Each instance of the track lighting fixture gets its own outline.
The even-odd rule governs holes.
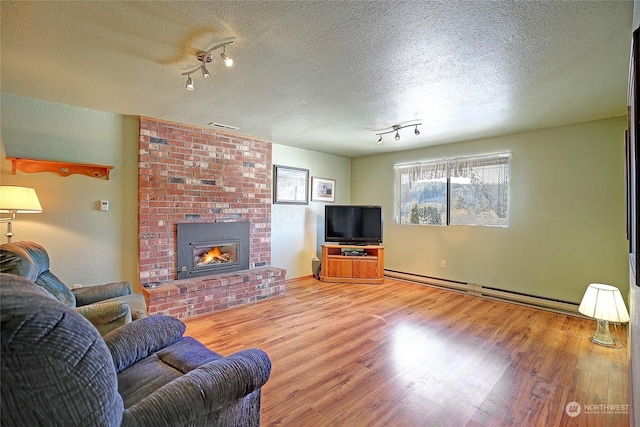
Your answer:
[[[223,50],[220,56],[227,67],[231,67],[233,64],[233,59],[226,55],[226,46],[234,43],[231,41],[227,42],[218,44],[206,51],[199,52],[196,57],[200,63],[198,66],[188,71],[182,73],[183,76],[187,75],[187,79],[185,87],[189,90],[194,90],[194,83],[191,75],[199,70],[201,70],[204,79],[208,79],[212,76],[205,65],[213,61],[213,52],[218,49],[222,48]]]
[[[377,132],[376,135],[379,135],[378,144],[382,144],[382,135],[395,132],[394,138],[396,141],[400,140],[399,130],[400,130],[406,127],[415,126],[414,134],[417,136],[420,135],[420,131],[418,130],[418,126],[422,125],[422,123],[414,123],[417,121],[413,121],[410,123],[398,124],[391,126],[390,130],[383,131],[381,132]]]

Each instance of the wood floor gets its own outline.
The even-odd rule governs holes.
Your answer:
[[[593,345],[588,338],[595,330],[595,321],[388,279],[382,285],[326,284],[310,278],[287,283],[287,294],[253,304],[186,320],[187,332],[216,352],[227,355],[242,349],[257,347],[267,351],[273,363],[272,374],[262,393],[262,426],[616,426],[628,426],[628,355],[625,328],[612,329],[620,348],[614,349]],[[580,404],[580,414],[571,418],[564,409],[571,401]]]

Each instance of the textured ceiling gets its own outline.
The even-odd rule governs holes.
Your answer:
[[[86,108],[123,114],[148,116],[205,127],[214,122],[240,127],[237,133],[266,138],[276,143],[351,157],[400,150],[604,118],[625,114],[633,2],[392,1],[152,2],[105,1],[63,2],[1,2],[1,92]],[[235,42],[226,51],[235,61],[233,68],[225,68],[218,57],[207,67],[214,77],[204,81],[200,73],[194,73],[195,91],[186,91],[184,70],[197,64],[196,53],[233,38]],[[414,136],[412,127],[400,130],[400,142],[386,134],[378,146],[376,131],[421,118],[420,136]]]

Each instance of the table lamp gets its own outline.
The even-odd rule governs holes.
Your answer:
[[[7,242],[11,242],[13,236],[12,227],[12,223],[16,218],[16,213],[41,213],[42,209],[36,193],[33,188],[16,186],[0,186],[0,213],[8,213],[11,215],[6,218],[0,218],[0,222],[7,222],[7,232],[5,235],[7,238]]]
[[[610,333],[609,326],[609,322],[624,323],[629,321],[629,314],[619,289],[614,286],[596,283],[592,283],[588,287],[577,310],[582,314],[589,317],[595,318],[597,322],[596,328],[596,332],[590,340],[594,343],[605,346],[614,346],[614,341]]]

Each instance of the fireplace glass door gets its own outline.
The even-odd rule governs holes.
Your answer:
[[[202,276],[221,274],[248,269],[250,253],[249,222],[220,222],[216,223],[177,223],[178,251],[178,279],[183,279]]]
[[[192,245],[193,257],[193,264],[196,269],[203,268],[214,268],[219,265],[230,266],[237,263],[238,243],[236,240],[235,242],[228,242],[224,243],[216,242],[214,244],[202,245]]]

